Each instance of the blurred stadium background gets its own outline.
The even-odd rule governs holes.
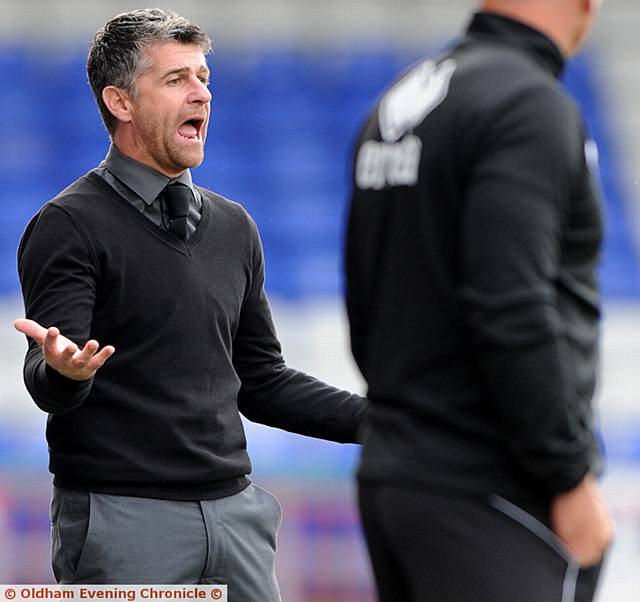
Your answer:
[[[267,288],[288,363],[343,387],[363,391],[363,385],[349,355],[342,299],[341,253],[346,204],[350,146],[366,110],[397,71],[459,34],[474,0],[269,0],[180,1],[167,5],[202,25],[214,40],[216,53],[211,56],[213,104],[205,164],[194,172],[195,180],[245,205],[261,228],[267,262]],[[121,1],[1,0],[0,33],[0,374],[0,583],[50,583],[48,506],[50,487],[44,431],[46,417],[36,409],[22,386],[21,362],[26,342],[11,329],[11,321],[23,313],[15,267],[15,252],[23,227],[40,205],[103,158],[109,145],[83,72],[86,50],[93,33],[110,17],[133,6]],[[640,106],[637,101],[640,76],[640,11],[636,0],[609,0],[590,44],[570,65],[565,80],[585,108],[587,121],[600,149],[602,185],[606,195],[608,231],[602,270],[605,303],[603,377],[599,400],[603,437],[611,460],[604,486],[618,524],[618,534],[600,593],[599,602],[640,602],[640,321],[640,183]],[[284,507],[278,569],[284,599],[290,602],[363,602],[375,599],[354,503],[352,476],[358,448],[327,444],[247,424],[256,481],[277,493]]]

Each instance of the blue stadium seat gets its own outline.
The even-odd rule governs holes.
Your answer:
[[[266,48],[251,52],[217,46],[218,54],[211,55],[213,104],[205,164],[195,171],[195,180],[246,206],[260,227],[267,257],[270,293],[287,297],[338,293],[341,286],[341,252],[349,182],[350,153],[364,118],[375,100],[398,73],[420,58],[419,54],[361,46],[313,52],[285,46]],[[0,204],[4,211],[18,202],[30,212],[103,158],[109,145],[85,76],[85,49],[12,46],[0,51],[0,94],[4,100],[0,118],[0,147],[3,157],[0,174],[3,185]],[[605,115],[606,100],[597,96],[594,81],[595,60],[585,53],[570,64],[564,79],[586,109],[587,124],[600,146],[602,181],[607,200],[608,220],[602,279],[606,296],[640,296],[639,269],[633,237],[620,187],[615,145]],[[26,215],[12,211],[0,230],[0,292],[14,292],[17,286],[14,274],[15,245]]]

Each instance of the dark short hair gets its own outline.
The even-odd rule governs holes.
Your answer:
[[[145,59],[144,50],[151,43],[161,41],[177,41],[187,44],[198,44],[205,55],[211,51],[211,42],[207,36],[198,26],[172,11],[154,8],[133,10],[115,17],[96,33],[90,46],[87,63],[88,78],[104,123],[110,135],[114,133],[117,121],[103,102],[102,92],[105,87],[112,85],[126,90],[135,97],[135,79],[150,66]]]

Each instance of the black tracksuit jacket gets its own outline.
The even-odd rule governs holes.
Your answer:
[[[492,492],[515,496],[532,491],[548,496],[573,488],[589,470],[599,472],[602,458],[594,431],[592,411],[600,310],[596,271],[602,232],[601,211],[593,175],[597,161],[593,143],[586,139],[580,111],[558,81],[565,62],[557,47],[546,36],[521,23],[492,13],[477,13],[464,37],[440,56],[417,65],[387,90],[364,126],[355,151],[353,170],[354,180],[346,249],[347,299],[353,354],[366,380],[373,409],[358,477],[364,482],[392,482],[479,493]]]

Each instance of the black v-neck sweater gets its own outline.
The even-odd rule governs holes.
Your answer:
[[[25,384],[38,406],[49,414],[47,432],[54,483],[61,487],[117,494],[189,500],[214,498],[232,494],[244,488],[251,468],[239,411],[251,420],[306,435],[354,443],[366,404],[362,398],[329,386],[284,364],[264,290],[263,254],[255,223],[239,205],[199,187],[203,199],[202,218],[196,231],[185,243],[151,222],[116,193],[104,180],[91,171],[45,205],[29,224],[20,245],[18,264],[27,316],[45,326],[56,325],[64,335],[82,346],[90,337],[117,350],[92,380],[80,383],[65,378],[44,364],[40,348],[31,340],[25,362]]]

